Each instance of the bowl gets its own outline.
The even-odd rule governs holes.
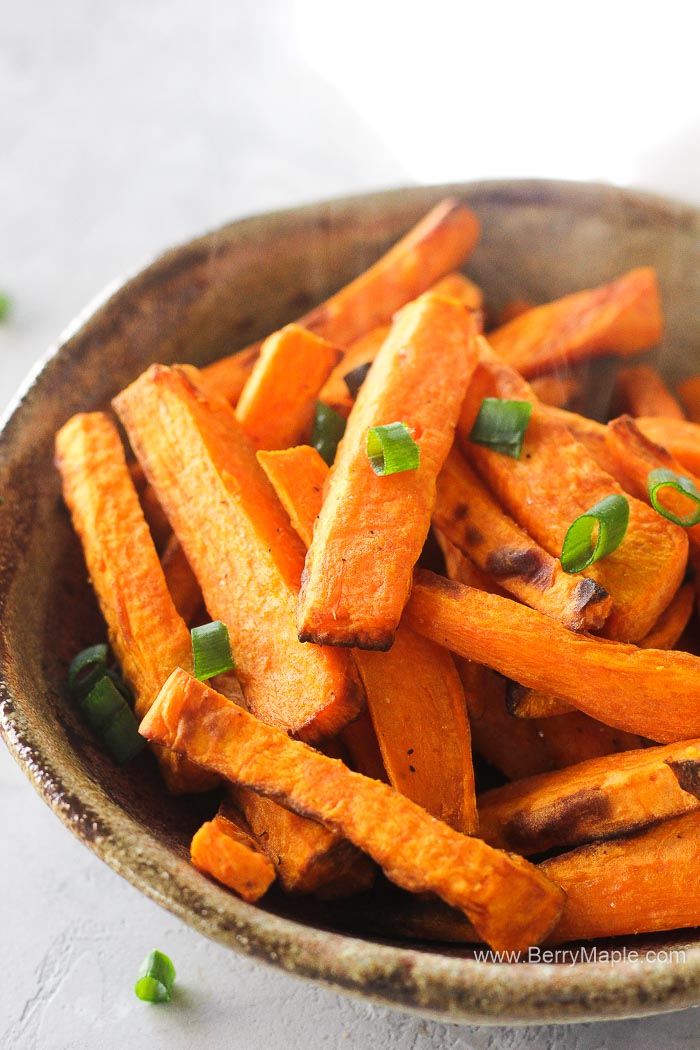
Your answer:
[[[47,804],[86,846],[138,888],[209,938],[301,977],[397,1007],[452,1021],[494,1023],[592,1020],[662,1012],[700,1003],[700,931],[620,939],[572,962],[503,964],[479,961],[468,948],[392,940],[378,934],[371,908],[349,923],[344,910],[270,894],[259,906],[248,905],[201,875],[187,861],[190,835],[213,810],[211,799],[174,800],[166,796],[149,755],[127,772],[101,754],[64,695],[65,672],[70,657],[105,631],[62,500],[53,461],[53,434],[75,411],[100,409],[152,361],[204,364],[249,343],[299,315],[366,267],[435,203],[449,193],[465,197],[481,218],[484,235],[468,269],[496,308],[515,296],[540,301],[605,281],[634,266],[648,264],[657,267],[668,321],[660,366],[672,381],[700,367],[700,210],[609,186],[543,181],[498,181],[388,191],[317,204],[238,221],[172,250],[85,311],[20,392],[0,434],[0,728],[10,750]]]

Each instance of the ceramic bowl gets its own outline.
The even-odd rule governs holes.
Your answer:
[[[212,799],[172,800],[163,791],[149,755],[127,772],[104,757],[66,699],[63,686],[68,659],[104,629],[86,581],[85,569],[62,502],[53,461],[54,432],[76,411],[99,409],[152,361],[205,363],[243,346],[302,313],[369,264],[439,199],[452,192],[465,196],[483,221],[483,238],[468,268],[495,307],[514,296],[540,301],[604,281],[635,265],[650,264],[658,268],[668,321],[661,366],[672,380],[700,367],[700,211],[611,187],[527,180],[404,189],[302,207],[237,222],[169,252],[84,313],[19,394],[0,437],[0,720],[5,742],[47,804],[90,849],[141,890],[209,938],[300,976],[381,1002],[449,1020],[488,1023],[588,1020],[661,1012],[700,1002],[700,936],[695,931],[618,941],[613,947],[639,953],[637,958],[563,964],[478,962],[469,950],[392,940],[380,934],[370,908],[350,933],[342,905],[330,909],[272,894],[258,906],[248,905],[199,874],[187,861],[188,840],[200,820],[212,811]]]

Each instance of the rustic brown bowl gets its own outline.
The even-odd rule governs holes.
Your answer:
[[[80,317],[69,334],[22,390],[0,436],[0,723],[6,743],[44,800],[86,845],[133,884],[208,937],[295,974],[368,998],[448,1020],[490,1023],[592,1020],[673,1010],[700,1002],[700,938],[697,931],[617,941],[613,947],[639,953],[619,961],[508,965],[475,961],[470,951],[380,938],[379,912],[370,905],[350,922],[342,906],[324,909],[273,894],[260,907],[245,904],[195,871],[187,861],[188,838],[212,800],[184,801],[167,799],[148,756],[127,772],[105,759],[67,700],[63,684],[69,656],[105,631],[85,579],[86,573],[62,503],[53,462],[53,434],[74,411],[97,409],[152,361],[186,360],[202,364],[244,345],[300,314],[366,266],[444,194],[463,194],[483,220],[483,239],[468,269],[496,307],[513,295],[539,301],[603,281],[637,264],[652,264],[658,268],[669,323],[660,363],[671,379],[700,368],[700,211],[611,187],[539,181],[495,182],[390,191],[294,209],[237,222],[169,252]]]

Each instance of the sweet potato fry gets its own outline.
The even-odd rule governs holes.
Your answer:
[[[347,418],[355,402],[345,381],[345,375],[362,366],[371,366],[392,326],[387,324],[378,326],[355,341],[348,347],[341,361],[334,370],[319,395],[319,400],[328,405],[340,414]]]
[[[347,653],[299,644],[294,629],[294,608],[303,562],[303,549],[227,402],[206,395],[192,384],[190,372],[155,365],[116,398],[115,405],[143,467],[160,500],[200,584],[209,615],[226,623],[247,705],[261,717],[311,741],[333,735],[360,712],[361,697]]]
[[[461,303],[428,293],[401,310],[359,393],[338,450],[327,493],[307,555],[298,606],[297,621],[300,640],[382,650],[389,649],[410,590],[412,570],[426,538],[435,501],[435,481],[453,440],[454,426],[476,358],[474,318]],[[365,451],[368,428],[397,421],[405,423],[420,448],[420,467],[378,478]]]
[[[467,703],[474,751],[510,780],[516,780],[555,768],[543,737],[539,735],[534,721],[513,718],[507,711],[505,705],[505,695],[506,683],[503,677],[478,662],[457,657],[455,662],[463,687]]]
[[[691,584],[685,584],[679,588],[671,602],[652,629],[639,643],[640,648],[667,650],[674,648],[684,632],[692,614],[694,601],[694,591]],[[509,713],[518,717],[531,718],[546,718],[572,710],[572,705],[562,698],[539,690],[526,688],[517,683],[509,683],[506,705]]]
[[[652,268],[637,268],[605,285],[567,296],[521,314],[511,321],[490,333],[489,341],[496,353],[526,377],[560,369],[582,359],[608,353],[626,355],[651,348],[660,342],[663,323],[656,273]]]
[[[451,655],[447,650],[408,628],[400,626],[390,653],[357,652],[357,666],[366,692],[368,707],[390,783],[397,790],[449,825],[466,833],[476,831],[476,821],[470,732],[464,692]]]
[[[581,381],[579,377],[573,374],[560,375],[549,373],[533,378],[531,382],[531,388],[539,400],[544,404],[564,408],[581,393]]]
[[[686,418],[690,421],[696,424],[700,424],[700,375],[695,375],[686,378],[676,385],[676,394],[682,405]]]
[[[691,474],[668,449],[657,443],[642,432],[638,425],[640,421],[627,416],[622,416],[609,422],[606,428],[606,443],[628,490],[636,494],[638,498],[648,500],[647,479],[650,470],[664,468],[691,479],[700,490],[700,477]],[[664,498],[667,505],[682,515],[689,512],[688,500],[679,494],[668,493]],[[696,554],[700,553],[700,525],[695,525],[685,530],[689,542]]]
[[[572,632],[553,620],[523,605],[442,578],[425,570],[417,570],[405,617],[410,626],[467,659],[478,661],[523,684],[554,692],[570,700],[577,708],[609,725],[663,742],[691,739],[700,734],[700,658],[685,652],[646,649]]]
[[[405,627],[400,626],[391,650],[380,653],[356,651],[355,660],[366,694],[368,708],[385,768],[392,786],[434,815],[463,832],[475,831],[476,817],[470,735],[464,693],[451,656],[447,651]],[[277,452],[259,452],[258,456],[293,524],[306,544],[313,534],[313,524],[322,506],[322,492],[328,468],[314,448],[303,447]],[[346,730],[342,739],[352,749],[353,735]]]
[[[586,448],[592,458],[604,472],[614,478],[625,488],[625,480],[619,469],[618,464],[607,446],[605,425],[570,410],[548,405],[546,410],[550,419],[564,425],[578,442]]]
[[[584,576],[564,572],[559,561],[532,540],[502,509],[457,449],[452,448],[437,480],[437,494],[433,522],[445,536],[471,558],[477,566],[497,580],[500,586],[524,603],[558,620],[571,629],[597,630],[602,627],[612,606],[612,599],[598,583]]]
[[[191,859],[194,866],[234,891],[246,901],[254,902],[265,894],[275,878],[274,867],[261,850],[250,833],[243,826],[242,821],[234,819],[232,814],[225,816],[219,812],[212,820],[204,823],[193,836],[190,849]]]
[[[161,564],[169,591],[179,615],[187,625],[191,625],[198,611],[203,608],[204,602],[199,584],[176,537],[172,533],[162,555]]]
[[[508,713],[505,703],[506,682],[500,675],[473,661],[456,658],[455,661],[467,698],[474,750],[510,780],[516,780],[610,754],[645,747],[643,737],[610,727],[578,711],[537,719],[517,719]]]
[[[663,380],[659,372],[649,364],[638,364],[620,368],[616,375],[611,402],[611,414],[619,415],[628,414],[634,417],[641,416],[660,416],[668,418],[685,419],[685,415],[681,406]]]
[[[329,474],[329,468],[317,451],[306,444],[281,451],[258,451],[257,457],[277,496],[288,515],[292,526],[306,549],[311,544],[315,522],[323,504],[324,490]]]
[[[378,326],[362,336],[347,347],[343,358],[333,371],[318,398],[347,418],[354,401],[345,381],[345,376],[354,369],[362,365],[371,365],[390,329],[390,324]],[[461,273],[456,272],[448,274],[436,282],[429,290],[441,295],[458,299],[479,315],[483,305],[483,294],[480,288]],[[478,315],[474,319],[478,325]]]
[[[231,779],[275,798],[297,811],[320,821],[371,854],[392,881],[413,892],[433,892],[468,915],[480,935],[494,948],[520,948],[539,942],[554,927],[562,908],[562,892],[523,860],[492,849],[479,840],[456,832],[386,785],[351,771],[338,760],[330,759],[254,718],[184,672],[174,671],[140,728],[145,738],[170,746]]]
[[[262,341],[217,360],[202,369],[202,374],[207,383],[223,397],[233,405],[236,406],[241,394],[259,357],[262,345]]]
[[[269,798],[264,797],[240,785],[231,784],[228,790],[235,806],[243,815],[261,848],[274,866],[277,879],[284,892],[299,896],[312,894],[323,899],[339,899],[369,889],[374,879],[375,868],[370,859],[349,842],[320,824],[290,811]]]
[[[585,846],[542,863],[539,868],[566,891],[566,902],[562,919],[550,938],[550,943],[686,928],[700,924],[700,905],[694,892],[700,855],[700,812],[695,811],[663,822],[645,831],[609,841]]]
[[[107,626],[110,645],[134,694],[136,715],[140,718],[146,713],[168,674],[179,665],[191,671],[193,661],[190,633],[178,614],[169,593],[148,526],[139,503],[116,427],[104,413],[74,415],[56,437],[56,462],[62,478],[64,497],[83,547],[87,568]],[[174,792],[209,790],[217,780],[176,755],[160,749],[156,754],[168,787]]]
[[[563,425],[552,419],[552,411],[538,404],[528,384],[507,365],[498,360],[481,337],[479,362],[466,396],[458,428],[461,446],[508,512],[528,534],[555,557],[560,554],[566,533],[572,521],[606,496],[623,491],[615,479],[601,470],[586,450]],[[637,642],[649,631],[671,599],[683,578],[687,562],[687,538],[683,531],[639,501],[631,498],[629,523],[625,537],[617,549],[582,573],[599,583],[612,596],[613,606],[602,632],[608,638]],[[485,396],[532,401],[533,407],[519,461],[469,441],[470,429]]]
[[[636,418],[637,426],[648,439],[665,448],[688,470],[700,476],[700,425],[689,421],[647,416]]]
[[[349,756],[351,768],[368,777],[388,783],[388,778],[374,728],[368,708],[365,707],[359,717],[342,731],[340,739],[347,750]]]
[[[696,740],[598,758],[561,770],[521,780],[487,792],[478,798],[480,837],[495,847],[514,851],[526,856],[629,833],[671,817],[700,808],[700,741]]]
[[[462,266],[476,246],[480,230],[478,218],[465,203],[449,197],[438,204],[372,266],[322,304],[297,320],[300,325],[343,348],[378,325],[387,324],[398,309],[428,289],[437,279]],[[260,343],[223,359],[203,370],[216,385],[222,395],[235,404],[259,353]]]
[[[255,448],[282,449],[309,439],[319,392],[343,354],[339,347],[295,324],[290,324],[265,340],[259,357],[236,405],[236,417]]]

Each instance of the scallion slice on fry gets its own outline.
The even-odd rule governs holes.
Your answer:
[[[349,393],[355,399],[372,365],[372,361],[366,361],[346,373],[343,378]]]
[[[155,1003],[170,1001],[176,973],[173,963],[168,956],[157,950],[153,950],[143,961],[140,968],[134,990],[137,997],[143,1001]]]
[[[413,438],[407,426],[402,422],[396,422],[391,424],[369,428],[367,439],[367,454],[374,473],[380,477],[418,468],[420,461],[420,448]]]
[[[319,453],[327,464],[331,466],[335,458],[338,444],[344,434],[346,422],[342,416],[323,402],[319,401],[316,406],[311,440],[311,444]]]
[[[613,494],[604,498],[579,517],[570,525],[565,537],[560,560],[563,570],[570,573],[580,572],[592,564],[614,551],[622,541],[625,535],[629,520],[629,502],[625,496]]]
[[[469,440],[477,444],[486,446],[497,452],[507,455],[515,459],[520,459],[523,444],[533,405],[529,401],[509,400],[488,397],[483,399],[479,412],[469,435]]]
[[[108,647],[106,643],[99,643],[81,650],[71,661],[68,671],[68,687],[71,694],[75,699],[80,700],[87,696],[100,679],[107,674],[107,659]]]
[[[135,757],[145,746],[145,742],[138,732],[138,724],[134,715],[123,696],[110,677],[105,674],[80,703],[81,710],[93,730],[100,739],[111,756],[119,763],[126,763]]]
[[[700,522],[700,493],[692,480],[665,468],[659,468],[650,471],[647,478],[647,487],[651,504],[657,512],[670,521],[682,527],[692,527]],[[660,503],[661,492],[664,488],[669,488],[685,497],[695,507],[687,514],[681,516]]]
[[[226,671],[232,670],[235,666],[231,651],[228,629],[221,621],[214,621],[191,629],[194,664],[194,673],[196,678],[203,681]]]

